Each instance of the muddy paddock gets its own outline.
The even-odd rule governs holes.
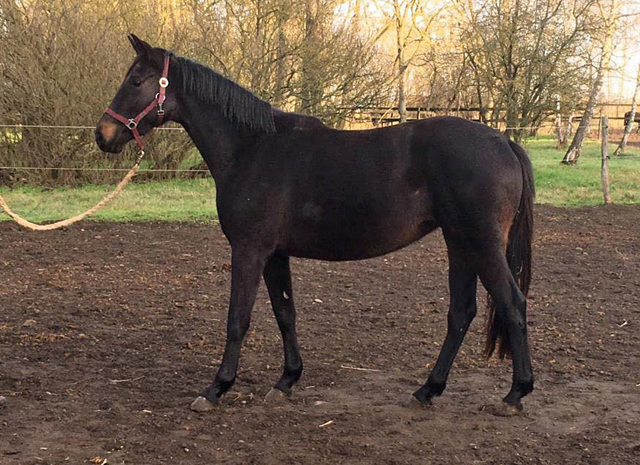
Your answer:
[[[290,402],[266,405],[262,399],[279,376],[283,357],[280,338],[263,285],[254,310],[251,329],[244,346],[237,383],[216,411],[201,415],[189,411],[189,403],[212,380],[223,349],[230,280],[229,249],[218,225],[161,223],[129,224],[91,223],[58,232],[30,233],[7,222],[0,223],[0,391],[8,400],[0,409],[0,465],[8,464],[318,464],[625,464],[640,462],[640,206],[568,209],[537,206],[533,285],[529,302],[530,337],[537,383],[535,392],[524,399],[525,411],[515,418],[493,417],[485,407],[497,403],[510,387],[510,363],[483,359],[484,316],[476,318],[453,368],[447,389],[430,410],[406,408],[404,402],[425,380],[444,339],[448,301],[446,252],[439,232],[406,249],[378,259],[343,264],[294,259],[292,265],[304,373]]]

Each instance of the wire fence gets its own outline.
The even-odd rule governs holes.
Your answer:
[[[115,172],[128,172],[129,168],[110,168],[88,167],[48,167],[16,166],[0,166],[0,170],[24,170],[28,171],[45,170],[70,171],[91,171],[100,172],[104,171]],[[95,130],[95,126],[81,125],[52,125],[30,124],[0,124],[0,128],[11,129],[54,129],[85,130]],[[178,173],[182,172],[195,173],[208,173],[208,170],[198,169],[169,169],[141,168],[140,173],[169,173],[174,172]],[[551,125],[544,125],[532,127],[510,127],[500,128],[503,130],[537,130],[545,128],[555,128]],[[155,129],[162,131],[186,131],[181,127],[164,127]],[[626,155],[621,159],[640,158],[640,156]]]
[[[0,169],[9,169],[32,170],[47,170],[70,171],[108,171],[112,172],[114,171],[127,172],[131,169],[125,168],[102,168],[80,167],[24,167],[0,166]],[[194,169],[156,169],[150,168],[148,169],[140,169],[139,172],[178,172],[201,173],[208,173],[210,170]]]
[[[127,172],[130,168],[112,168],[90,167],[45,167],[23,166],[0,166],[0,170],[14,170],[35,171],[44,170],[67,171],[100,172]],[[26,129],[45,129],[68,130],[95,130],[95,126],[83,125],[56,125],[34,124],[0,124],[0,129],[13,129],[17,130]],[[139,173],[178,173],[182,172],[191,173],[208,173],[208,170],[198,169],[172,169],[140,168]],[[183,132],[186,130],[181,127],[161,127],[163,128],[155,128],[160,131],[176,131]]]
[[[41,125],[29,124],[25,125],[21,124],[0,124],[0,128],[27,129],[33,128],[50,129],[62,129],[93,130],[95,129],[95,126],[86,126],[64,125]],[[156,128],[157,130],[166,131],[184,131],[184,128],[178,127],[163,127],[161,128]]]

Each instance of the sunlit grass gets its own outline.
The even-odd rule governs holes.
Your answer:
[[[531,139],[524,144],[528,151],[532,160],[537,191],[536,202],[562,206],[603,205],[600,145],[598,141],[586,141],[577,165],[569,166],[560,163],[565,152],[555,149],[555,139]],[[640,149],[630,147],[623,156],[609,158],[610,187],[613,203],[640,203]],[[617,146],[611,143],[610,148],[611,154]]]
[[[180,221],[204,221],[216,219],[217,215],[215,200],[215,187],[212,179],[199,179],[195,180],[180,180],[165,182],[132,183],[127,186],[118,198],[91,217],[95,220],[116,221],[149,221],[153,220]],[[74,216],[90,208],[101,200],[106,194],[112,190],[114,186],[87,186],[73,189],[65,188],[46,190],[27,187],[10,190],[2,189],[0,193],[15,212],[33,222],[51,221]],[[6,215],[0,214],[0,221],[8,219]]]

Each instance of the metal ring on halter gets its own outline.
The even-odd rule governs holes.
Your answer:
[[[157,115],[160,116],[164,116],[165,112],[163,106],[164,103],[160,101],[160,95],[158,92],[155,97],[158,102],[158,106]]]
[[[159,86],[164,88],[168,87],[169,83],[168,79],[165,77],[161,77],[159,80]]]
[[[125,126],[131,130],[135,129],[138,125],[138,121],[137,123],[134,119],[129,119],[127,125]]]

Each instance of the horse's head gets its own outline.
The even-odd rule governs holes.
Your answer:
[[[98,122],[95,131],[96,141],[101,150],[113,153],[119,153],[127,142],[135,138],[142,148],[142,143],[140,137],[171,118],[176,106],[175,94],[168,86],[167,74],[170,57],[164,50],[153,47],[132,34],[128,37],[137,55],[110,105]]]

